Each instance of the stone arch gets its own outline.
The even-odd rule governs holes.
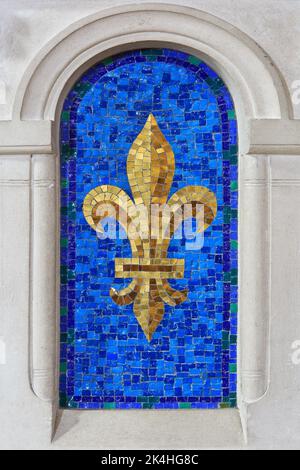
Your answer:
[[[287,88],[279,71],[268,56],[255,42],[242,32],[214,16],[195,9],[164,3],[148,3],[141,7],[130,4],[106,10],[100,14],[94,14],[73,24],[50,41],[33,60],[22,78],[15,101],[13,113],[14,118],[24,120],[54,120],[57,105],[64,88],[88,67],[106,56],[131,47],[154,43],[179,45],[183,48],[199,55],[214,67],[227,83],[238,107],[242,108],[246,117],[254,119],[267,119],[292,118],[292,108]]]

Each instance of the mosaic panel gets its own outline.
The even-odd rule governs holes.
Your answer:
[[[168,49],[147,49],[124,53],[101,62],[85,73],[70,92],[65,102],[61,117],[61,336],[60,395],[62,407],[81,408],[211,408],[236,406],[237,320],[237,213],[238,206],[237,127],[234,106],[227,88],[214,71],[196,57]],[[165,204],[170,210],[170,234],[154,240],[148,235],[153,219],[131,224],[131,233],[121,216],[137,221],[137,208],[154,204]],[[181,207],[188,203],[192,212],[180,219],[175,218]],[[107,227],[116,231],[115,237],[107,236]],[[120,224],[110,226],[111,219],[117,219]],[[160,228],[166,216],[159,214]],[[133,237],[132,228],[138,228],[138,236]]]

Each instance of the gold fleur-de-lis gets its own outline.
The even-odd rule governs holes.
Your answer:
[[[133,304],[133,311],[148,341],[150,341],[164,315],[164,303],[173,306],[179,305],[187,299],[188,290],[176,290],[170,286],[168,279],[182,279],[184,275],[184,259],[171,259],[167,257],[170,240],[184,219],[192,217],[198,221],[198,233],[205,230],[212,224],[217,212],[217,203],[215,195],[208,188],[200,186],[187,186],[178,190],[168,201],[168,196],[172,185],[175,168],[174,152],[159,128],[154,116],[150,114],[143,129],[133,143],[127,159],[127,173],[132,192],[133,200],[119,187],[108,185],[99,186],[89,192],[84,200],[83,211],[86,221],[96,231],[102,232],[101,220],[113,215],[125,230],[129,239],[133,258],[115,258],[115,278],[132,278],[128,287],[118,290],[110,288],[110,297],[119,306]],[[162,211],[158,209],[156,223],[157,233],[153,236],[151,206],[164,208]],[[187,204],[190,210],[186,213],[183,209]]]

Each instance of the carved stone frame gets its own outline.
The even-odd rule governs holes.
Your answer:
[[[75,411],[58,412],[59,304],[58,298],[59,282],[59,146],[58,134],[60,110],[65,96],[78,77],[94,63],[114,53],[139,47],[163,45],[183,50],[202,58],[222,76],[234,99],[237,112],[239,129],[240,198],[239,211],[239,348],[238,367],[239,383],[238,400],[240,417],[245,438],[247,434],[247,405],[259,400],[267,393],[269,381],[270,240],[269,154],[295,154],[300,152],[300,125],[293,117],[289,93],[280,73],[266,53],[242,32],[216,17],[195,9],[161,3],[149,4],[140,7],[136,4],[113,8],[83,19],[63,31],[49,42],[32,62],[21,81],[16,98],[12,120],[0,123],[0,154],[5,155],[19,155],[30,160],[31,237],[30,276],[30,381],[33,392],[50,406],[52,417],[51,426],[54,431],[60,418],[69,434],[69,440],[74,442],[71,428],[78,419]],[[216,441],[206,438],[205,428],[219,426],[221,434],[228,424],[238,431],[237,411],[233,410],[218,415],[201,410],[191,412],[181,410],[168,413],[169,419],[179,422],[195,420],[194,413],[199,416],[196,430],[203,439],[200,443],[205,446]],[[126,412],[113,412],[116,427],[134,420],[141,422],[149,420],[167,436],[160,413],[151,411],[144,413],[134,411]],[[113,421],[104,413],[84,412],[85,425],[77,433],[77,444],[85,446],[92,431],[100,424],[110,426]],[[59,441],[62,432],[59,424],[55,439]],[[124,446],[130,446],[130,435]]]

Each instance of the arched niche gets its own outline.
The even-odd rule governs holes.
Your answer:
[[[61,184],[61,357],[60,389],[62,406],[81,409],[108,408],[236,408],[237,402],[238,218],[238,150],[236,114],[230,93],[221,78],[205,63],[196,57],[174,49],[136,49],[113,56],[92,67],[79,79],[66,98],[61,115],[60,150]],[[101,237],[85,220],[82,205],[88,193],[93,194],[97,191],[108,191],[98,208],[101,212],[120,190],[125,191],[137,209],[142,199],[151,219],[147,238],[131,244],[132,254],[126,237],[115,228],[108,237]],[[183,191],[185,215],[190,204],[201,205],[202,193],[204,206],[210,190],[210,198],[205,210],[210,210],[208,226],[202,235],[191,237],[192,228],[186,225],[166,242],[169,248],[164,256],[153,230],[157,196],[142,198],[147,186],[146,174],[150,171],[152,181],[156,181],[155,165],[165,175],[155,183],[160,200],[167,202]],[[154,145],[167,145],[174,156],[160,155],[157,164],[154,156],[150,167],[140,168],[140,153],[129,163],[131,148],[144,126],[151,129]],[[139,262],[140,272],[132,280],[120,279],[117,262],[125,259],[132,271]],[[175,274],[176,283],[168,278],[163,263],[170,263],[184,261],[184,270]],[[152,262],[153,277],[148,280],[147,261]],[[123,207],[123,203],[112,203],[113,210]],[[151,195],[154,184],[148,181]],[[140,221],[144,231],[148,223]],[[133,178],[131,167],[137,168]]]

